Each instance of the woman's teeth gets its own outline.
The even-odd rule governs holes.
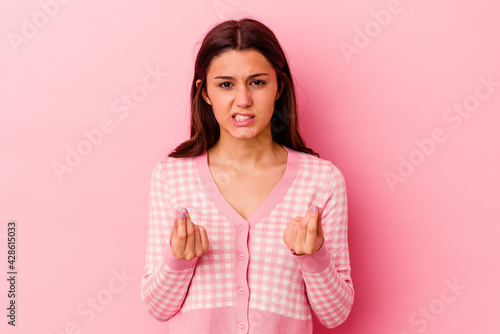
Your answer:
[[[251,116],[246,116],[238,115],[239,114],[235,115],[236,122],[237,121],[243,121],[247,120],[251,118]]]

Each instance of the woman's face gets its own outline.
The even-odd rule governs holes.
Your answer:
[[[220,126],[221,138],[227,135],[240,139],[247,139],[255,137],[265,131],[270,131],[266,134],[271,136],[271,126],[270,121],[273,114],[275,101],[279,96],[277,79],[275,70],[266,58],[259,52],[252,50],[238,51],[232,50],[223,53],[212,60],[207,75],[206,92],[202,91],[206,102],[212,105],[215,117]],[[197,84],[202,81],[198,79]]]

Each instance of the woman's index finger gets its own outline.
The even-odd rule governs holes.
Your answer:
[[[323,236],[322,224],[322,220],[323,208],[318,208],[318,219],[317,224],[318,236]]]
[[[309,216],[308,223],[308,232],[312,232],[315,235],[317,235],[318,215],[319,217],[318,212],[316,207],[313,207],[312,209],[308,211]],[[314,208],[316,208],[316,211],[314,211]]]

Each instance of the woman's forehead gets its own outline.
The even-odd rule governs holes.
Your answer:
[[[274,71],[272,66],[265,56],[263,56],[260,52],[253,50],[229,50],[214,58],[211,62],[207,76],[213,77],[222,76],[229,76],[237,78],[239,77],[246,78],[257,73],[268,73],[270,76]]]

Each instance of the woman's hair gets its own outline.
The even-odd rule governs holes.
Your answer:
[[[281,96],[276,100],[271,123],[272,137],[274,141],[289,148],[319,157],[318,153],[307,147],[298,130],[297,107],[293,79],[284,53],[274,33],[266,26],[257,20],[246,18],[239,20],[228,20],[217,25],[207,33],[198,52],[195,62],[195,69],[191,89],[191,138],[178,146],[170,153],[168,157],[188,157],[197,156],[201,154],[218,140],[220,135],[220,128],[212,110],[212,106],[207,104],[203,98],[202,91],[206,86],[206,78],[212,59],[229,50],[254,50],[260,52],[271,64],[277,73],[278,87],[284,82],[284,86]],[[197,88],[196,79],[202,79]]]

